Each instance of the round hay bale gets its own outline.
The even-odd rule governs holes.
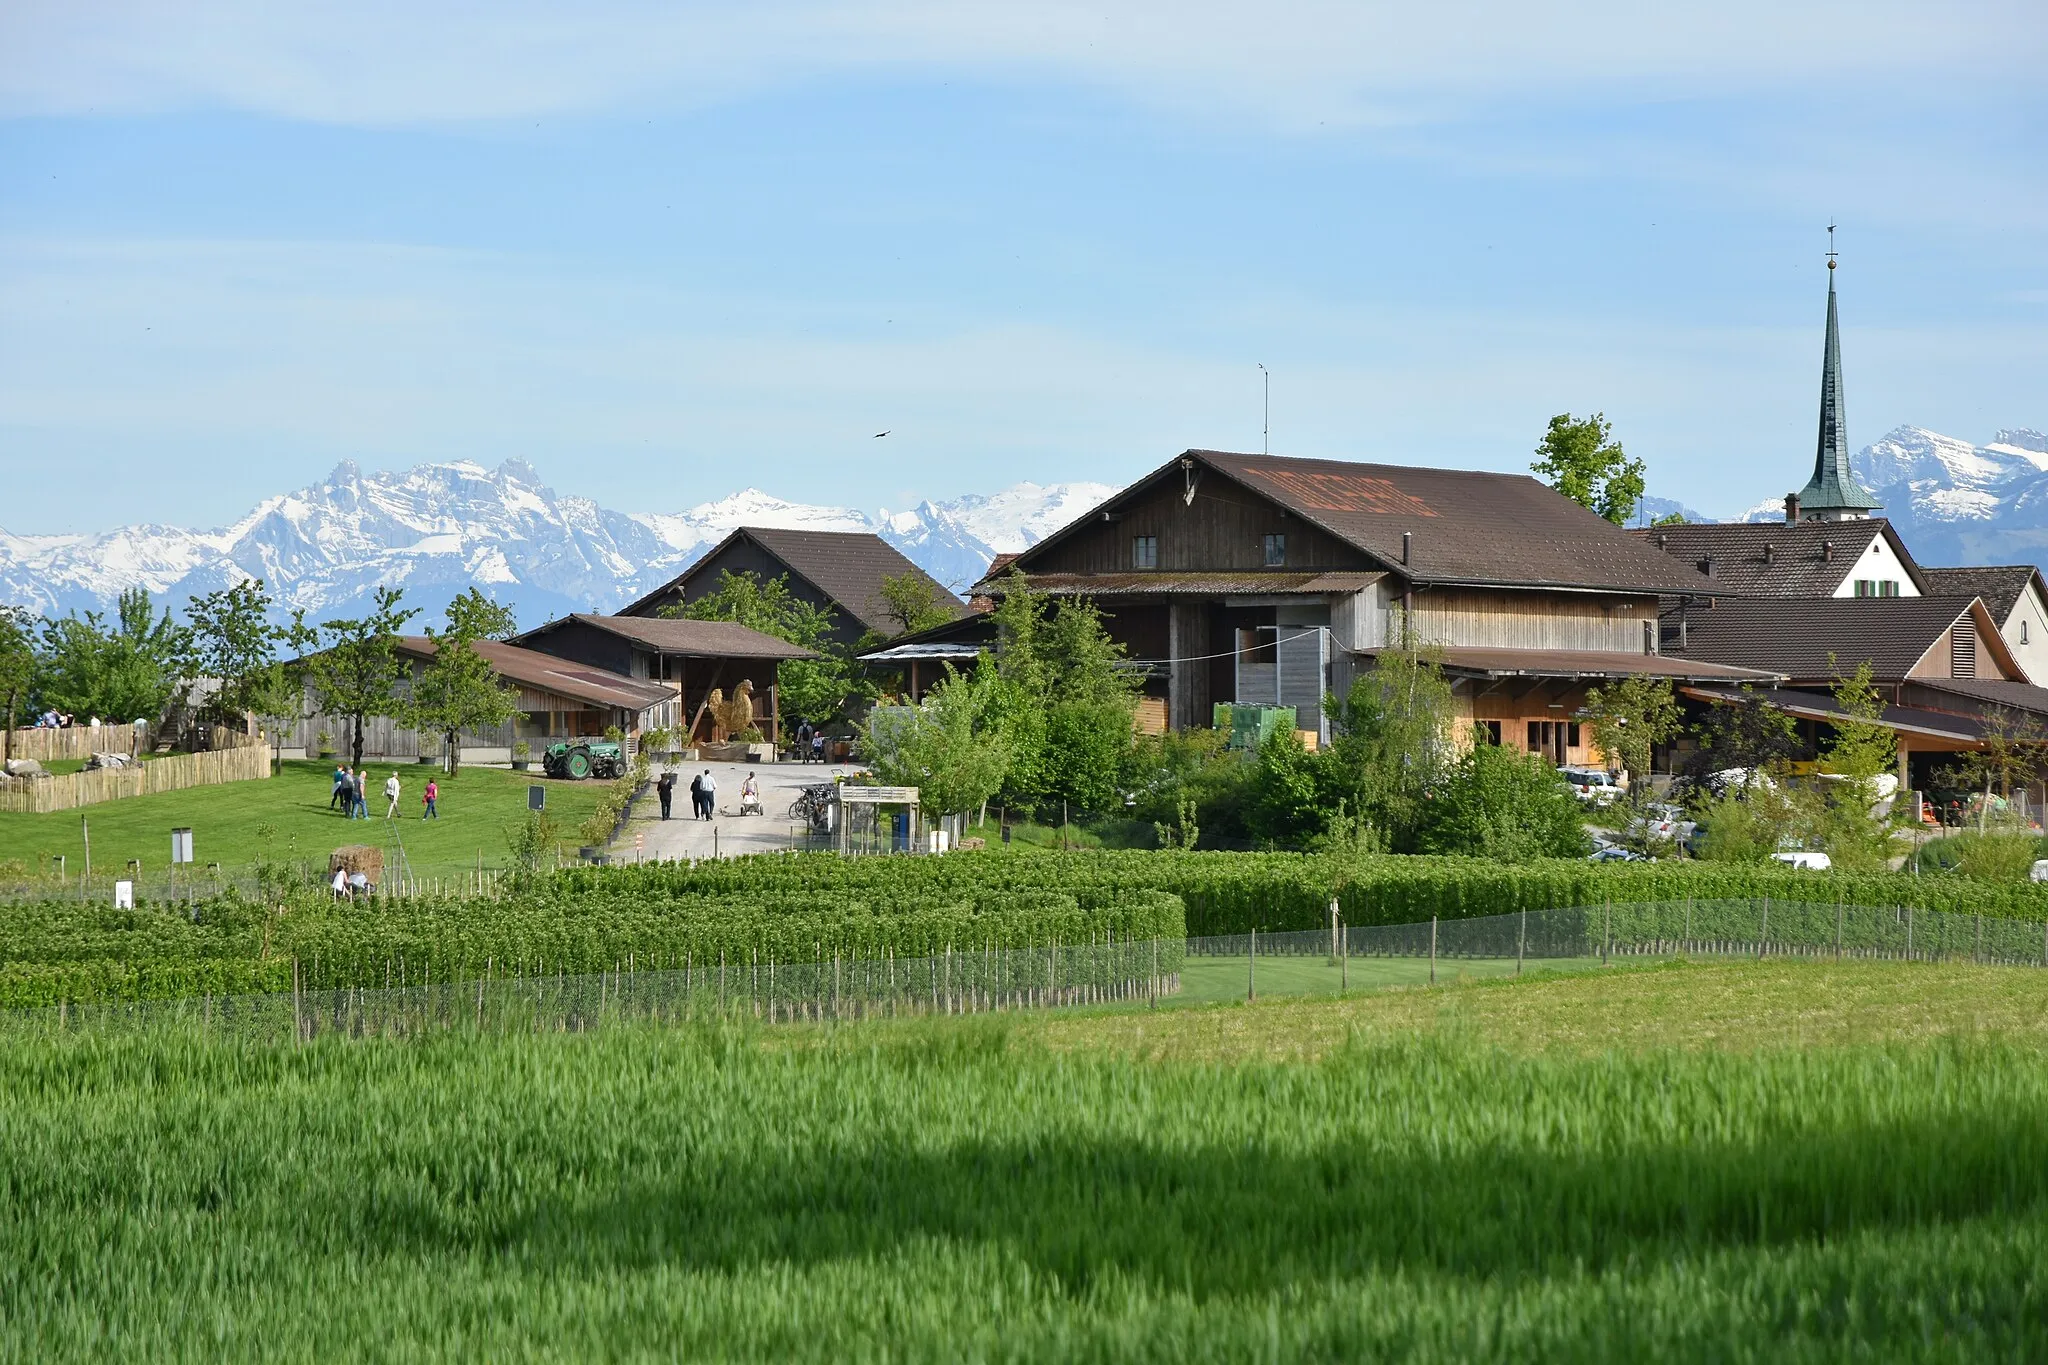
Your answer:
[[[360,873],[373,884],[382,881],[384,857],[381,847],[366,845],[351,845],[336,849],[330,856],[328,872],[345,871],[352,875]]]

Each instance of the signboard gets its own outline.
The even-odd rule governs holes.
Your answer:
[[[540,811],[544,810],[546,789],[543,785],[529,785],[527,799],[529,811]]]
[[[175,828],[172,832],[172,842],[171,863],[176,864],[188,864],[193,862],[193,831],[189,828]]]
[[[843,785],[838,788],[837,797],[842,803],[901,804],[917,805],[919,801],[919,787],[860,786]]]
[[[118,880],[114,886],[114,907],[120,909],[134,909],[134,884],[132,880]]]

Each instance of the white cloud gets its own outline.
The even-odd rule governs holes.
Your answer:
[[[688,106],[823,75],[881,69],[1063,79],[1104,87],[1161,107],[1282,125],[1408,120],[1483,103],[1530,97],[1594,105],[1616,98],[1682,98],[1902,75],[1990,80],[2037,66],[2048,46],[2039,0],[1989,0],[1933,6],[1908,0],[1735,0],[1689,7],[1600,0],[1566,6],[1467,0],[1419,5],[1400,0],[1304,0],[1256,5],[1193,0],[788,0],[739,4],[444,0],[14,0],[0,16],[0,110],[57,114],[220,106],[317,121],[383,124],[564,115],[629,106]]]

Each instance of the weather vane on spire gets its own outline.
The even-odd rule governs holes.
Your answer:
[[[1829,249],[1827,253],[1827,269],[1832,272],[1837,266],[1836,258],[1837,254],[1833,246],[1834,236],[1836,225],[1831,219],[1827,229],[1829,236]]]

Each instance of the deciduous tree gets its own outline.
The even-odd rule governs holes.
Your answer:
[[[461,733],[497,727],[518,714],[518,691],[505,683],[476,647],[479,641],[504,639],[517,631],[511,607],[491,601],[473,586],[448,604],[444,630],[427,629],[425,633],[436,649],[432,661],[415,677],[405,712],[408,723],[421,732],[439,734],[447,745],[450,775],[460,772]]]
[[[71,714],[123,721],[156,720],[179,695],[194,667],[190,630],[174,622],[167,610],[157,615],[146,590],[137,587],[119,596],[113,621],[91,611],[44,622],[37,691],[44,705]]]
[[[0,749],[0,761],[12,759],[12,734],[21,705],[26,699],[34,680],[37,663],[33,625],[35,618],[28,610],[14,606],[0,607],[0,694],[5,700],[4,749]]]
[[[419,609],[402,607],[402,589],[382,586],[376,590],[370,614],[357,618],[341,618],[322,623],[318,629],[325,646],[307,659],[307,677],[324,710],[344,718],[350,725],[351,766],[361,767],[367,719],[372,716],[399,717],[406,703],[397,690],[408,668],[397,652],[398,634]]]
[[[1626,456],[1620,443],[1612,438],[1611,426],[1601,412],[1580,420],[1567,413],[1553,416],[1535,452],[1539,458],[1530,468],[1559,492],[1618,525],[1625,524],[1641,500],[1646,486],[1644,462]]]

